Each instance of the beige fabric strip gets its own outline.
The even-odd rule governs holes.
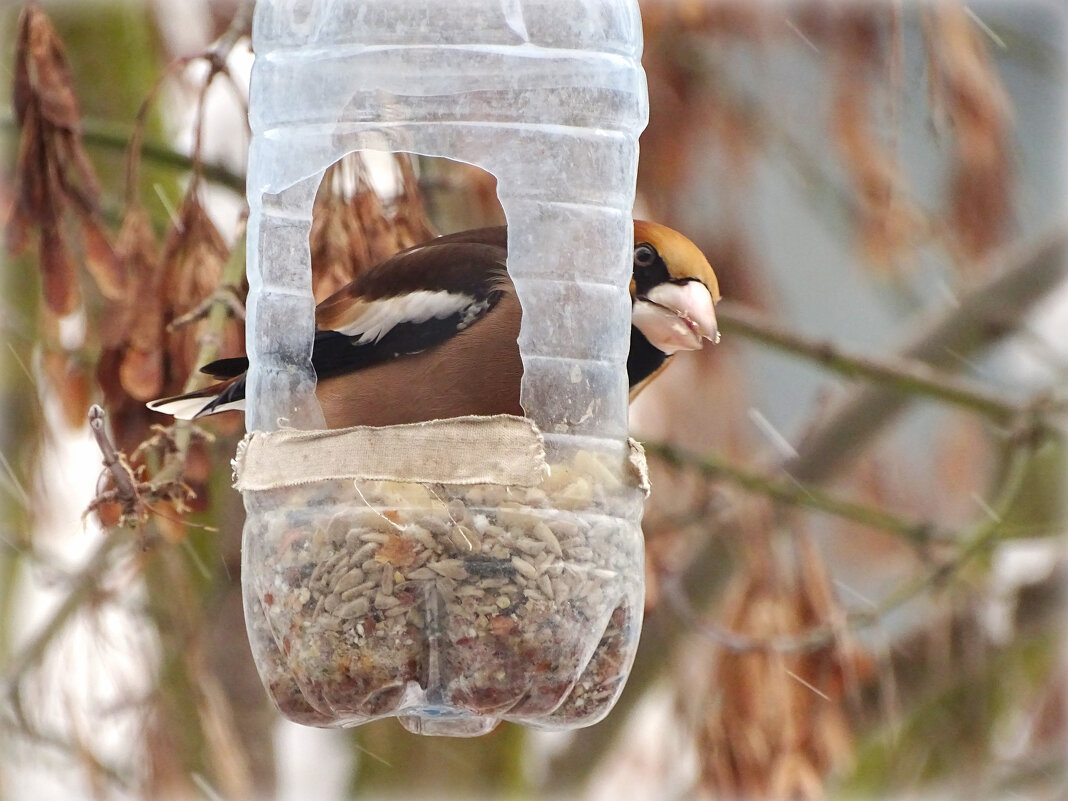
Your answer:
[[[490,484],[529,487],[537,486],[546,474],[544,439],[533,423],[522,417],[503,415],[487,417],[473,416],[381,428],[364,426],[338,430],[310,431],[290,429],[250,433],[240,445],[234,463],[235,488],[243,492],[311,484],[317,481],[343,479],[383,480],[463,485]]]

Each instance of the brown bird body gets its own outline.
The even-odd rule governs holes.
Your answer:
[[[374,369],[329,377],[318,382],[316,393],[329,428],[363,425],[379,426],[458,416],[457,412],[478,415],[508,414],[523,415],[518,390],[523,370],[517,343],[520,315],[518,300],[513,290],[507,292],[479,324],[458,333],[434,349],[385,362]],[[494,381],[486,381],[486,364],[493,364]]]
[[[437,238],[399,253],[364,272],[318,306],[312,362],[318,377],[316,393],[329,429],[361,425],[379,426],[466,415],[523,414],[518,398],[522,368],[517,342],[521,317],[520,306],[506,269],[507,229],[500,227],[468,231]],[[674,351],[700,348],[704,340],[718,338],[713,307],[720,295],[715,275],[700,251],[686,237],[660,225],[636,221],[634,275],[630,288],[635,312],[628,372],[633,396],[661,371]],[[186,419],[243,407],[245,357],[215,361],[201,369],[224,382],[185,395],[151,402],[148,407]]]

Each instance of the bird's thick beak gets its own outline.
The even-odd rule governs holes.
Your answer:
[[[706,339],[714,343],[719,341],[719,334],[712,296],[707,288],[700,281],[692,280],[682,284],[666,283],[654,287],[648,294],[637,299],[633,307],[632,322],[643,334],[654,347],[669,355],[681,350],[698,350]]]

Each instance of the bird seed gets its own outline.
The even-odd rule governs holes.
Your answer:
[[[287,718],[319,726],[353,725],[384,715],[419,714],[421,705],[557,729],[593,723],[609,711],[622,687],[637,645],[642,607],[642,537],[637,521],[642,498],[592,454],[581,454],[568,465],[554,465],[543,486],[530,489],[489,485],[429,487],[385,481],[332,481],[255,493],[250,505],[245,540],[246,617],[258,669],[273,699]]]

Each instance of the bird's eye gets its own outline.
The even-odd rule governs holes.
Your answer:
[[[643,243],[636,247],[634,253],[634,264],[638,267],[649,267],[653,265],[657,258],[657,253],[652,246]]]

